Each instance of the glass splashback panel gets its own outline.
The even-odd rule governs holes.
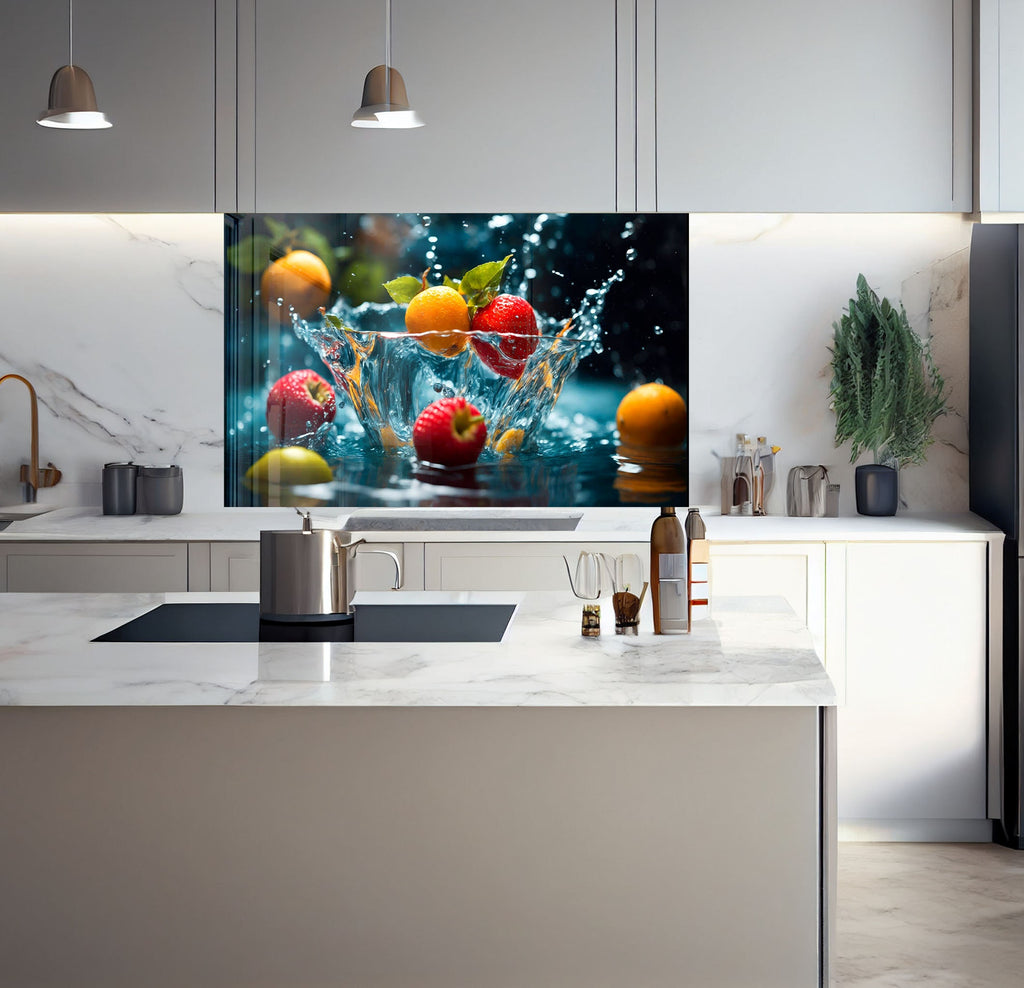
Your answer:
[[[248,214],[226,216],[226,409],[225,502],[228,506],[281,504],[398,507],[687,505],[688,297],[688,224],[686,214],[610,214]]]

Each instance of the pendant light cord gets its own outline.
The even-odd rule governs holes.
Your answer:
[[[69,64],[74,65],[73,56],[73,0],[69,0]]]
[[[391,28],[392,24],[391,9],[391,0],[386,0],[385,53],[385,102],[390,109],[391,101]]]

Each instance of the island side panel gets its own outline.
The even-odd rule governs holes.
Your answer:
[[[819,712],[817,708],[673,708],[0,708],[0,785],[4,806],[4,839],[0,844],[0,951],[7,980],[20,986],[337,985],[503,988],[548,984],[571,988],[748,985],[794,988],[819,984],[820,833]]]

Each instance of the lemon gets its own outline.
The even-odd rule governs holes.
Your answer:
[[[299,446],[288,446],[271,449],[252,465],[246,473],[244,483],[249,489],[265,495],[272,486],[288,486],[316,484],[330,482],[333,478],[333,473],[328,463],[315,451]]]

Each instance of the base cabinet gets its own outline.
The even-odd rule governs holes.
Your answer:
[[[12,592],[44,593],[61,592],[137,593],[188,591],[188,551],[185,543],[59,543],[48,544],[10,543],[0,547],[0,590]]]
[[[829,916],[821,907],[833,837],[820,787],[832,766],[815,707],[208,708],[8,708],[0,718],[0,790],[5,796],[0,939],[5,986],[299,985],[605,988],[752,985],[764,988],[819,988],[829,980],[821,947]]]
[[[846,702],[838,711],[838,808],[843,838],[891,840],[988,840],[991,832],[986,810],[987,604],[987,543],[850,544],[846,546],[845,682]]]
[[[212,543],[209,547],[209,586],[204,589],[226,592],[260,591],[260,543],[241,542],[237,543]],[[394,563],[389,557],[370,553],[357,549],[352,562],[351,576],[358,590],[384,590],[392,587],[395,579]],[[367,548],[387,550],[396,554],[402,569],[402,588],[412,590],[423,589],[423,547],[421,543],[375,543]]]
[[[581,552],[602,552],[612,556],[634,553],[639,556],[646,581],[649,570],[649,543],[592,543],[543,541],[534,543],[489,543],[479,542],[426,544],[424,548],[424,580],[427,589],[446,590],[514,590],[528,588],[536,590],[566,590],[569,586],[569,570],[574,573]]]

